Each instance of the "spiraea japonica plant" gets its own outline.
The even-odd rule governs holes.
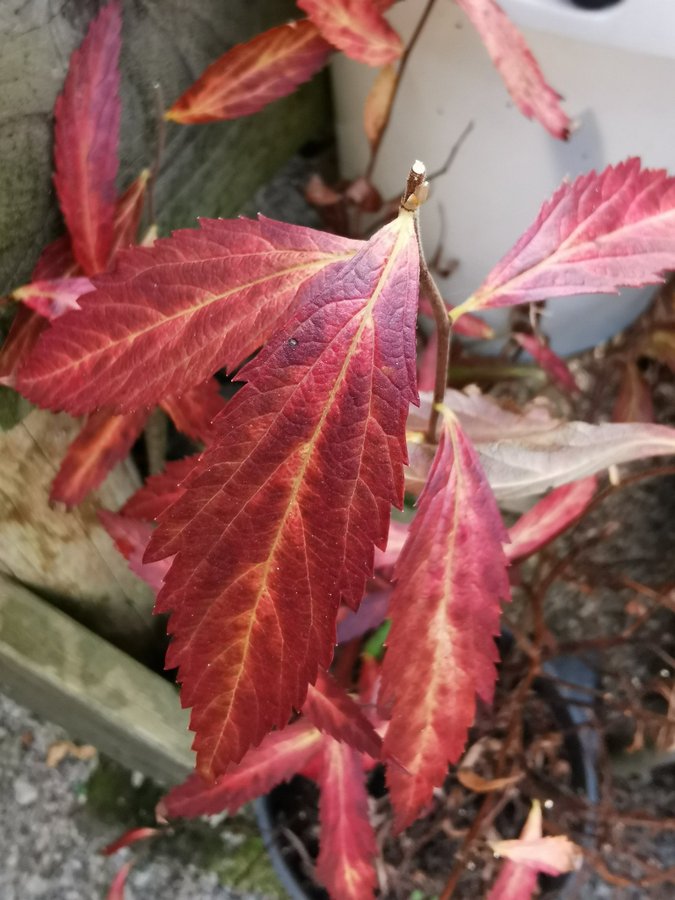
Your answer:
[[[169,463],[117,512],[101,516],[135,570],[157,590],[157,612],[169,614],[167,668],[176,669],[183,706],[190,707],[197,772],[163,801],[167,818],[231,810],[298,772],[318,781],[323,835],[316,874],[337,900],[371,896],[375,888],[375,839],[368,817],[366,773],[383,764],[398,830],[423,815],[449,767],[461,758],[479,699],[489,705],[494,692],[501,604],[509,600],[509,565],[531,554],[578,518],[594,497],[596,473],[628,460],[675,452],[675,431],[659,425],[567,423],[540,406],[508,411],[488,396],[447,387],[450,330],[487,334],[480,311],[659,282],[675,265],[675,179],[631,160],[565,184],[545,203],[532,225],[468,300],[450,311],[438,291],[421,247],[419,219],[428,187],[423,163],[412,164],[395,216],[365,241],[266,219],[202,220],[198,226],[134,248],[149,175],[143,173],[122,196],[116,196],[120,9],[116,1],[103,8],[75,56],[56,108],[55,185],[69,234],[44,250],[31,283],[14,292],[22,305],[0,359],[3,378],[38,406],[87,418],[54,483],[53,499],[77,504],[128,451],[157,404],[204,447],[199,454]],[[388,2],[301,2],[309,18],[264,34],[224,55],[166,114],[185,124],[251,113],[308,78],[337,47],[372,65],[389,65],[407,53],[381,15]],[[522,109],[562,137],[568,122],[521,39],[493,1],[462,2]],[[523,837],[540,841],[526,873],[513,861],[500,878],[519,876],[533,889],[532,870],[563,871],[575,862],[569,846],[541,838],[540,811],[534,808]],[[421,373],[428,391],[418,394],[417,319],[421,304],[435,319],[434,356]],[[555,378],[570,386],[567,367],[528,334],[519,340]],[[498,503],[548,493],[507,532]],[[336,644],[357,640],[358,683],[345,665],[331,675]],[[387,643],[376,656],[362,654],[360,639],[389,620]],[[374,153],[391,111],[396,80],[389,77],[387,97],[375,116]],[[418,500],[412,524],[390,523],[391,507],[402,508],[406,490]],[[241,388],[225,403],[214,375],[234,371]]]

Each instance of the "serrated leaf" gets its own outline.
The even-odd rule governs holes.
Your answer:
[[[182,484],[194,469],[199,457],[196,455],[169,462],[160,474],[148,478],[143,486],[128,499],[120,511],[122,515],[152,523],[185,493]]]
[[[528,118],[533,118],[540,122],[553,137],[565,140],[569,135],[571,122],[560,106],[560,95],[548,85],[540,68],[520,32],[494,0],[456,0],[476,29],[487,50],[509,93],[521,112]]]
[[[408,827],[431,801],[433,788],[443,783],[449,764],[459,760],[476,713],[476,694],[486,703],[491,702],[496,676],[497,649],[494,639],[499,633],[500,601],[510,599],[506,558],[501,544],[508,540],[497,507],[475,451],[454,417],[447,412],[438,447],[407,541],[397,563],[389,613],[392,623],[382,674],[381,709],[392,713],[382,752],[400,762],[401,767],[388,766],[387,778],[397,829]]]
[[[166,118],[181,124],[195,124],[242,117],[259,111],[270,103],[291,93],[301,84],[307,81],[325,65],[333,49],[310,20],[300,20],[269,29],[247,42],[234,47],[209,66],[195,83],[187,89],[166,113]]]
[[[492,271],[478,291],[450,314],[456,319],[465,312],[494,308],[577,294],[614,293],[621,287],[660,283],[666,270],[675,269],[675,180],[663,170],[641,168],[639,159],[633,158],[614,166],[610,166],[601,173],[591,172],[561,186],[543,206],[536,220]]]
[[[403,53],[403,44],[398,34],[388,23],[375,3],[370,0],[297,0],[298,7],[304,11],[319,30],[324,38],[351,58],[374,67],[385,66],[396,61]]]
[[[187,390],[212,376],[220,367],[234,368],[276,332],[293,307],[300,287],[330,265],[351,257],[361,244],[307,228],[262,219],[202,220],[200,229],[179,231],[149,247],[121,251],[115,269],[94,279],[96,290],[81,300],[81,310],[60,317],[38,345],[20,375],[20,391],[40,405],[80,414],[103,406],[123,413]]]
[[[319,819],[320,823],[320,849],[316,870],[317,879],[327,888],[331,897],[341,900],[365,900],[373,897],[376,883],[374,860],[377,853],[375,834],[369,819],[365,774],[359,753],[351,747],[333,740],[325,740],[323,746],[318,781],[320,789]]]
[[[502,856],[508,858],[502,866],[499,875],[488,896],[488,900],[530,900],[537,886],[537,876],[539,872],[553,876],[568,872],[579,867],[582,860],[582,849],[564,836],[542,838],[542,822],[541,807],[538,801],[534,801],[519,839],[494,842],[491,846],[496,856]]]
[[[579,389],[574,376],[565,361],[555,353],[535,335],[515,332],[512,336],[522,348],[533,357],[533,358],[554,383],[564,390],[571,393],[578,393]]]
[[[506,547],[506,555],[511,563],[525,558],[536,552],[555,538],[581,517],[591,502],[597,489],[597,480],[594,475],[558,488],[552,491],[518,519],[508,532],[510,542]]]
[[[247,382],[216,421],[213,441],[186,483],[187,491],[162,519],[151,545],[150,559],[177,554],[158,604],[158,611],[172,611],[168,629],[174,637],[166,664],[179,667],[183,704],[191,707],[199,769],[208,776],[222,772],[273,726],[283,727],[293,708],[300,708],[320,666],[327,667],[334,651],[336,614],[340,600],[357,607],[372,569],[374,545],[385,545],[391,505],[402,505],[407,404],[415,400],[415,329],[419,268],[413,216],[404,210],[399,219],[379,231],[354,258],[319,273],[306,288],[294,316],[241,373]]]
[[[161,404],[163,408],[171,418],[177,429],[189,437],[207,443],[211,436],[212,424],[217,415],[224,409],[226,400],[220,395],[220,386],[216,378],[211,378],[181,394],[165,398]]]
[[[94,289],[90,279],[79,277],[64,277],[34,281],[17,289],[13,293],[13,297],[41,316],[49,320],[54,320],[68,311],[79,309],[78,298]]]
[[[661,455],[675,455],[675,429],[655,424],[630,423],[626,424],[570,422],[555,418],[543,404],[532,405],[520,414],[501,408],[494,399],[473,391],[467,394],[449,388],[443,401],[456,415],[478,451],[481,464],[496,498],[501,502],[532,496],[603,471],[610,466]],[[414,433],[409,443],[410,466],[406,473],[406,488],[416,495],[421,490],[430,467],[433,448],[419,442]],[[430,395],[422,398],[420,409],[409,416],[409,427],[417,428],[430,404]]]
[[[379,72],[367,96],[364,107],[364,129],[369,142],[372,147],[378,142],[387,118],[388,113],[397,84],[397,76],[396,71],[392,65],[386,65]]]
[[[321,731],[346,744],[371,756],[375,759],[380,759],[382,740],[359,706],[334,679],[329,673],[320,670],[315,684],[309,686],[307,697],[302,709],[303,714]]]
[[[618,393],[612,413],[612,422],[654,422],[654,410],[652,397],[649,387],[643,378],[637,366],[632,360],[628,360],[625,364],[622,374]]]
[[[171,563],[171,558],[151,563],[143,563],[143,558],[153,530],[152,526],[145,521],[114,513],[107,510],[98,510],[98,516],[103,526],[113,541],[117,549],[126,560],[130,570],[142,580],[146,582],[154,592],[158,593],[161,588]]]
[[[206,781],[197,773],[191,774],[184,783],[172,789],[161,802],[158,814],[162,817],[176,818],[180,817],[191,818],[202,815],[211,815],[226,811],[233,814],[244,804],[269,791],[278,784],[293,777],[319,752],[325,737],[307,720],[302,718],[281,730],[268,734],[259,746],[250,750],[236,767],[219,778],[215,783]]]
[[[118,166],[117,148],[119,137],[120,110],[118,61],[121,43],[121,15],[118,0],[112,0],[100,12],[92,23],[82,44],[72,55],[64,87],[55,104],[55,170],[54,181],[60,206],[70,234],[74,256],[86,275],[92,275],[106,268],[113,243],[116,196],[115,182]]]
[[[53,483],[50,495],[51,502],[62,502],[71,507],[81,503],[89,493],[101,484],[106,476],[116,464],[126,457],[133,444],[140,434],[149,414],[144,409],[120,417],[103,410],[90,416],[78,435],[69,447]]]

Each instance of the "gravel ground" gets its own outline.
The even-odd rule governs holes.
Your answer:
[[[49,748],[68,737],[58,726],[40,720],[29,711],[0,693],[0,795],[2,799],[2,815],[0,821],[0,897],[4,900],[77,900],[103,898],[115,874],[123,862],[131,858],[131,851],[122,850],[112,858],[101,857],[99,850],[126,829],[138,825],[135,811],[123,808],[120,816],[103,816],[93,811],[88,801],[98,760],[79,761],[69,756],[56,767],[48,767],[46,760]],[[129,875],[126,900],[234,900],[259,900],[264,894],[234,891],[221,886],[216,871],[206,871],[186,860],[184,852],[176,852],[176,838],[170,847],[143,853]],[[184,834],[181,839],[187,851],[188,838]]]

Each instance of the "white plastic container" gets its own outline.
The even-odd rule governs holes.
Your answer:
[[[441,205],[446,219],[444,254],[459,259],[459,268],[440,286],[449,302],[459,303],[475,290],[495,263],[535,218],[540,206],[564,179],[638,155],[645,165],[675,170],[675,0],[625,0],[599,11],[582,10],[567,0],[502,0],[501,5],[522,30],[549,83],[565,97],[565,109],[578,126],[567,144],[552,138],[539,123],[525,119],[514,106],[468,19],[451,0],[439,0],[415,49],[398,96],[390,128],[381,148],[373,180],[386,197],[399,192],[412,159],[422,159],[430,172],[439,167],[470,120],[475,124],[449,173],[432,185],[432,196],[423,213],[424,246],[433,250],[441,232]],[[619,331],[644,309],[653,290],[627,290],[619,296],[572,297],[550,302],[542,324],[558,353],[570,353],[589,347]],[[343,175],[350,178],[363,173],[369,156],[362,125],[363,105],[376,72],[339,55],[333,65],[338,143]],[[387,16],[407,40],[425,7],[425,0],[402,0]],[[497,328],[505,326],[506,312],[494,311],[489,318]]]

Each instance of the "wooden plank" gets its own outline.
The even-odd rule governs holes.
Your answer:
[[[98,521],[97,512],[100,508],[117,509],[141,483],[130,459],[117,466],[101,487],[73,511],[50,506],[48,498],[50,487],[63,455],[79,428],[78,422],[70,417],[35,410],[9,432],[0,433],[0,572],[46,596],[57,606],[104,637],[136,656],[148,660],[157,654],[157,636],[161,629],[161,622],[151,616],[153,597],[148,586],[133,575]]]
[[[52,109],[66,72],[70,54],[79,43],[102,0],[52,0],[48,3],[3,0],[0,12],[0,276],[0,293],[8,292],[26,280],[41,249],[62,228],[52,186]],[[119,187],[123,189],[143,168],[154,165],[162,113],[205,68],[228,48],[265,28],[300,14],[291,0],[123,0],[122,100],[123,110]],[[192,225],[197,216],[228,216],[236,214],[242,205],[296,148],[322,130],[329,117],[326,82],[319,80],[256,116],[230,122],[188,127],[168,123],[156,198],[160,231]]]
[[[90,743],[122,764],[167,785],[181,781],[193,767],[187,712],[180,708],[178,693],[173,685],[28,591],[0,577],[0,683],[7,694],[67,730],[72,737]]]

